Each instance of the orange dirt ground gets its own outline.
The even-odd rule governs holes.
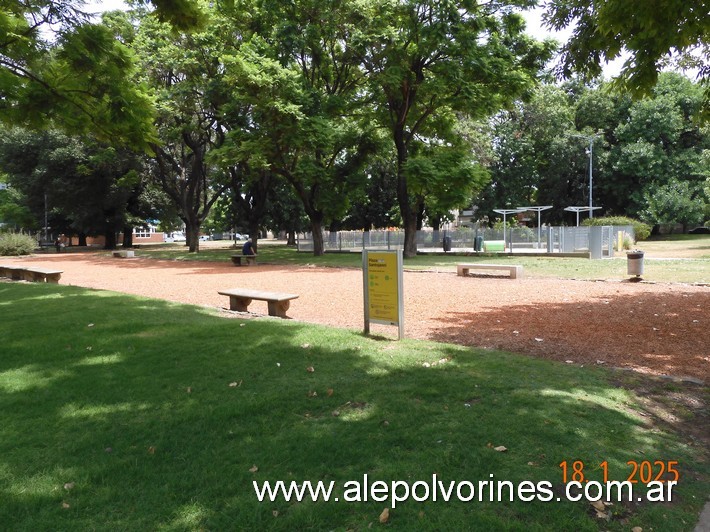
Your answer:
[[[492,348],[578,364],[627,368],[650,374],[693,378],[707,383],[710,365],[710,286],[526,278],[515,280],[499,278],[457,277],[455,273],[406,272],[404,276],[405,336],[486,348]],[[363,323],[362,271],[355,269],[320,268],[266,265],[237,268],[229,264],[163,261],[144,258],[118,259],[92,253],[23,257],[4,261],[63,270],[62,284],[110,290],[192,304],[228,308],[228,298],[217,294],[218,290],[241,287],[300,294],[287,313],[295,320],[361,330]],[[266,314],[266,302],[254,301],[249,308],[254,314]],[[378,327],[373,331],[394,337],[395,328]]]

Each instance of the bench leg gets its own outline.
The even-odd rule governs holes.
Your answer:
[[[232,296],[230,296],[230,310],[235,311],[246,312],[248,311],[248,307],[252,300],[248,298],[243,298]]]
[[[273,301],[268,301],[268,313],[270,316],[274,316],[283,318],[287,318],[286,313],[290,306],[290,302],[288,300],[279,302]]]
[[[48,284],[49,283],[58,284],[61,276],[61,274],[51,274],[46,276],[46,280]]]
[[[247,256],[246,259],[246,264],[249,265],[256,265],[256,258]]]
[[[241,261],[241,257],[237,256],[234,256],[230,258],[235,266],[240,266],[242,265]]]

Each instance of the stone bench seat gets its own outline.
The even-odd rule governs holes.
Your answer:
[[[523,266],[519,265],[504,265],[488,264],[467,263],[457,264],[457,276],[467,276],[471,270],[494,270],[508,273],[511,279],[521,278],[523,275]]]
[[[259,300],[266,301],[268,305],[268,315],[287,318],[286,312],[290,306],[290,300],[298,298],[298,294],[293,294],[263,291],[249,289],[236,288],[217,292],[221,295],[227,295],[230,299],[230,310],[243,312],[247,312],[249,304],[254,300]]]

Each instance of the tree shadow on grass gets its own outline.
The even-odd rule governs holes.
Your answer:
[[[226,320],[195,307],[77,288],[18,284],[0,288],[0,332],[5,342],[0,367],[0,520],[18,529],[244,529],[367,528],[389,502],[330,503],[309,501],[258,503],[252,481],[336,481],[340,497],[344,483],[351,480],[430,480],[433,473],[445,481],[504,479],[561,482],[559,462],[581,458],[591,466],[607,459],[616,479],[628,475],[626,461],[642,455],[691,461],[693,456],[673,436],[652,431],[633,408],[634,400],[608,382],[604,373],[499,353],[485,353],[449,345],[373,341],[358,334],[291,322]],[[393,510],[393,526],[404,529],[598,529],[585,503],[416,503],[410,500]],[[691,498],[703,488],[689,479],[677,510],[693,517],[700,503]],[[509,448],[505,454],[492,449],[500,444]],[[646,524],[643,507],[635,517]]]

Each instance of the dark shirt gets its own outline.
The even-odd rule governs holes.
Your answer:
[[[243,255],[255,255],[255,253],[253,245],[251,241],[247,241],[243,246],[242,253],[243,251]]]

